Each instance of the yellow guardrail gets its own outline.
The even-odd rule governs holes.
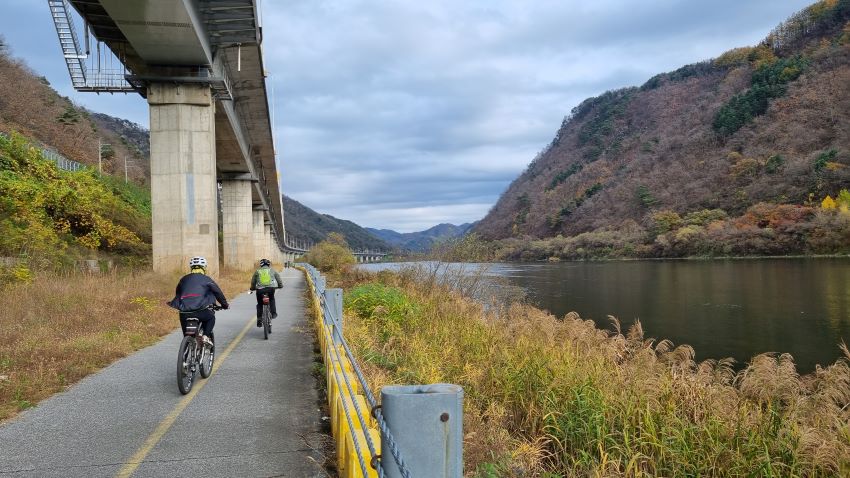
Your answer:
[[[376,454],[380,452],[380,432],[367,404],[366,398],[352,364],[343,346],[334,340],[334,332],[330,320],[326,320],[324,308],[312,276],[305,267],[295,266],[304,273],[311,293],[310,298],[314,326],[316,330],[325,369],[327,398],[333,436],[336,442],[337,466],[340,477],[350,478],[379,477],[375,460]],[[370,447],[375,451],[375,455],[370,451]]]

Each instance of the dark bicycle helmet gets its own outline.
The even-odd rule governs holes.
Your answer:
[[[270,260],[266,259],[262,259],[259,261],[259,265],[262,267],[266,266],[270,266],[271,264]]]

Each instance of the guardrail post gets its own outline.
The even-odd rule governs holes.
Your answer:
[[[412,478],[461,478],[463,473],[462,449],[463,388],[453,384],[431,384],[429,385],[385,386],[381,391],[381,412]],[[401,473],[393,457],[388,438],[381,433],[381,463],[388,478],[402,478]]]
[[[334,323],[331,318],[337,319],[341,327],[343,318],[343,290],[338,288],[332,289],[325,289],[325,299],[331,316],[326,318],[326,323],[330,324]]]

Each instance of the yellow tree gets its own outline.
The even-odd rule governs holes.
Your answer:
[[[828,210],[832,209],[836,209],[836,202],[830,197],[832,196],[827,195],[825,199],[822,201],[821,205],[822,209]]]

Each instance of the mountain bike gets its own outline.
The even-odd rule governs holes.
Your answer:
[[[262,295],[262,311],[261,320],[263,328],[264,335],[264,339],[268,340],[268,337],[271,332],[271,318],[270,299],[268,294],[261,291],[257,292]]]
[[[215,355],[215,351],[212,341],[204,333],[202,325],[198,318],[190,317],[186,319],[185,333],[179,348],[177,366],[177,376],[178,388],[182,394],[189,394],[194,384],[195,374],[199,371],[203,378],[209,377],[212,371]],[[212,305],[207,308],[214,311],[221,310],[220,306]]]

